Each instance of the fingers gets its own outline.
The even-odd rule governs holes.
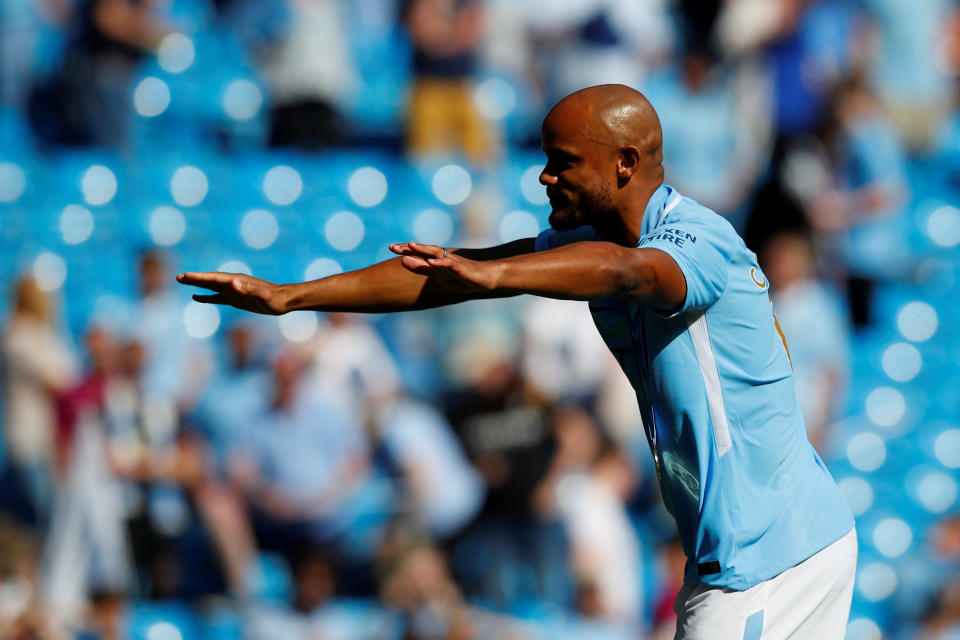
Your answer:
[[[442,257],[444,253],[444,248],[434,245],[423,244],[411,241],[408,244],[410,248],[422,255],[437,258]]]
[[[389,246],[390,250],[397,255],[406,256],[418,256],[424,258],[434,258],[443,256],[444,249],[440,246],[423,244],[411,241],[412,242],[393,244]]]
[[[225,296],[221,294],[211,294],[207,295],[199,294],[194,294],[191,298],[195,301],[204,303],[221,304],[229,304]]]
[[[410,271],[419,275],[423,275],[428,276],[432,274],[433,268],[426,260],[420,257],[411,255],[405,255],[401,257],[401,263],[403,267]]]
[[[234,283],[237,278],[237,274],[231,274],[219,272],[189,272],[177,275],[177,281],[182,284],[201,287],[216,291],[221,292],[229,288],[234,288]]]

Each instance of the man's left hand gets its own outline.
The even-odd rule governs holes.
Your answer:
[[[440,284],[451,290],[464,293],[492,291],[498,287],[501,270],[501,265],[495,261],[477,261],[468,259],[458,255],[454,252],[435,245],[428,245],[415,242],[390,245],[390,250],[401,257],[401,264],[411,272],[433,278]]]

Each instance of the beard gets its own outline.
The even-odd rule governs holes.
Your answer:
[[[606,213],[612,209],[612,200],[608,191],[598,187],[596,191],[582,196],[578,202],[567,200],[558,207],[554,207],[548,219],[551,228],[558,231],[566,231],[585,226],[592,226],[604,218]]]

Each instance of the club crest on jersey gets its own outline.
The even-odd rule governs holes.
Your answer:
[[[755,285],[761,289],[766,289],[767,285],[766,279],[760,280],[757,277],[757,269],[754,267],[750,267],[750,276],[753,281]]]

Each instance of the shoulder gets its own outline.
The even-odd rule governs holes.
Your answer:
[[[688,197],[680,196],[677,204],[664,210],[659,221],[652,227],[651,231],[640,239],[638,246],[643,247],[657,244],[663,241],[682,247],[689,245],[709,245],[726,248],[725,253],[733,253],[734,249],[745,247],[742,240],[728,220],[714,211]]]
[[[675,224],[696,225],[710,230],[715,233],[739,238],[738,234],[727,219],[715,211],[687,196],[680,196],[679,202],[663,219],[660,226]]]

